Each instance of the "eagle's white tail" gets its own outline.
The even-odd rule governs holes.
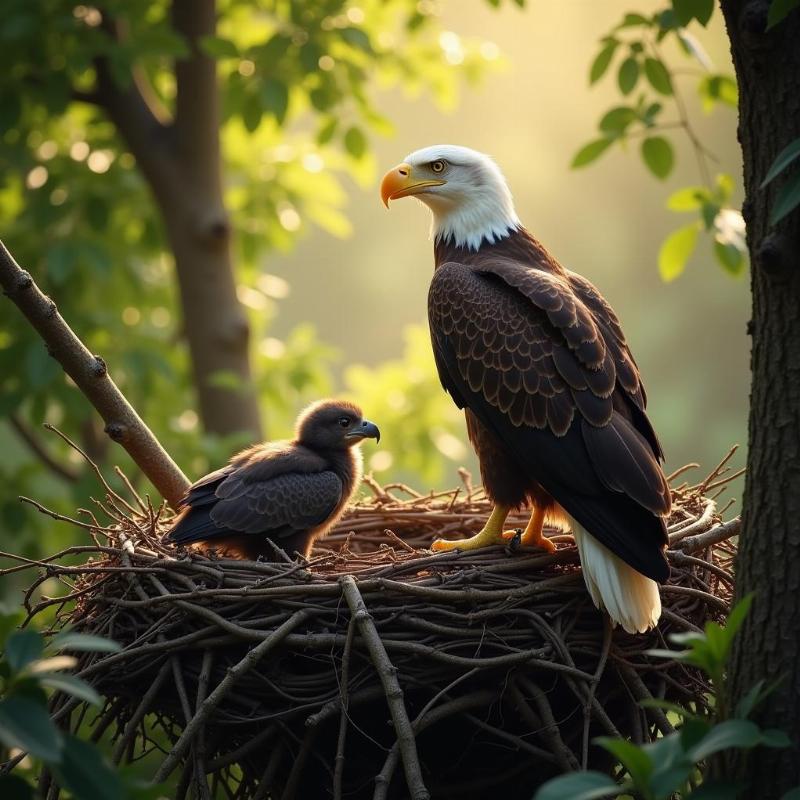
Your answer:
[[[601,609],[605,608],[614,624],[619,624],[629,633],[645,632],[656,625],[661,615],[661,602],[657,584],[628,565],[595,538],[573,518],[570,518],[572,529],[579,553],[585,582],[594,604]]]

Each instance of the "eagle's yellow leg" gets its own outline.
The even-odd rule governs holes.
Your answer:
[[[463,550],[476,549],[492,545],[504,544],[503,531],[505,520],[510,511],[510,507],[497,504],[493,509],[483,529],[470,538],[459,540],[449,540],[437,539],[431,544],[431,549],[435,551],[441,551],[458,549]]]
[[[557,549],[554,543],[544,536],[543,531],[545,516],[545,512],[535,506],[532,513],[529,521],[520,539],[520,544],[529,547],[536,547],[552,553]],[[507,531],[502,535],[506,539],[511,539],[516,535],[516,531]]]

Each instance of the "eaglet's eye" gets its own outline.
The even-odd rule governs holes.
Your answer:
[[[338,422],[341,427],[345,428],[349,427],[351,423],[351,419],[348,417],[344,416],[340,418],[339,418]]]
[[[440,159],[431,162],[430,167],[433,172],[438,174],[443,172],[446,166],[446,162]]]

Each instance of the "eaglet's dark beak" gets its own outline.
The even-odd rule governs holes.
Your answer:
[[[346,434],[345,439],[357,439],[374,438],[378,443],[380,440],[380,432],[378,427],[373,423],[367,420],[363,420],[361,424]]]

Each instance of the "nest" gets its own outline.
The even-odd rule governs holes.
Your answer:
[[[431,554],[426,549],[434,536],[474,533],[484,522],[491,504],[464,473],[462,488],[423,496],[402,485],[381,486],[368,479],[373,497],[354,505],[307,562],[276,554],[276,563],[246,562],[177,551],[161,542],[166,513],[133,495],[128,500],[110,490],[98,505],[111,521],[69,519],[84,528],[94,543],[68,549],[46,560],[12,568],[36,568],[41,572],[25,598],[31,618],[56,605],[57,623],[115,639],[125,647],[119,654],[81,653],[78,673],[108,700],[96,718],[74,699],[56,695],[51,711],[64,727],[92,724],[95,738],[109,738],[115,762],[136,760],[143,751],[161,751],[156,779],[177,778],[176,798],[442,798],[529,797],[551,775],[584,767],[610,768],[600,749],[591,744],[594,735],[626,736],[639,743],[673,730],[666,714],[638,702],[655,696],[703,710],[710,689],[701,674],[683,665],[649,657],[648,648],[665,647],[668,633],[700,629],[706,620],[725,618],[732,591],[731,568],[739,520],[723,523],[709,492],[727,481],[722,464],[705,482],[675,487],[670,532],[671,581],[662,590],[664,613],[658,629],[636,637],[611,628],[586,594],[572,537],[555,534],[556,553],[498,546],[478,551]],[[36,599],[38,585],[53,576],[68,586],[67,597]],[[510,521],[523,527],[525,515]]]

